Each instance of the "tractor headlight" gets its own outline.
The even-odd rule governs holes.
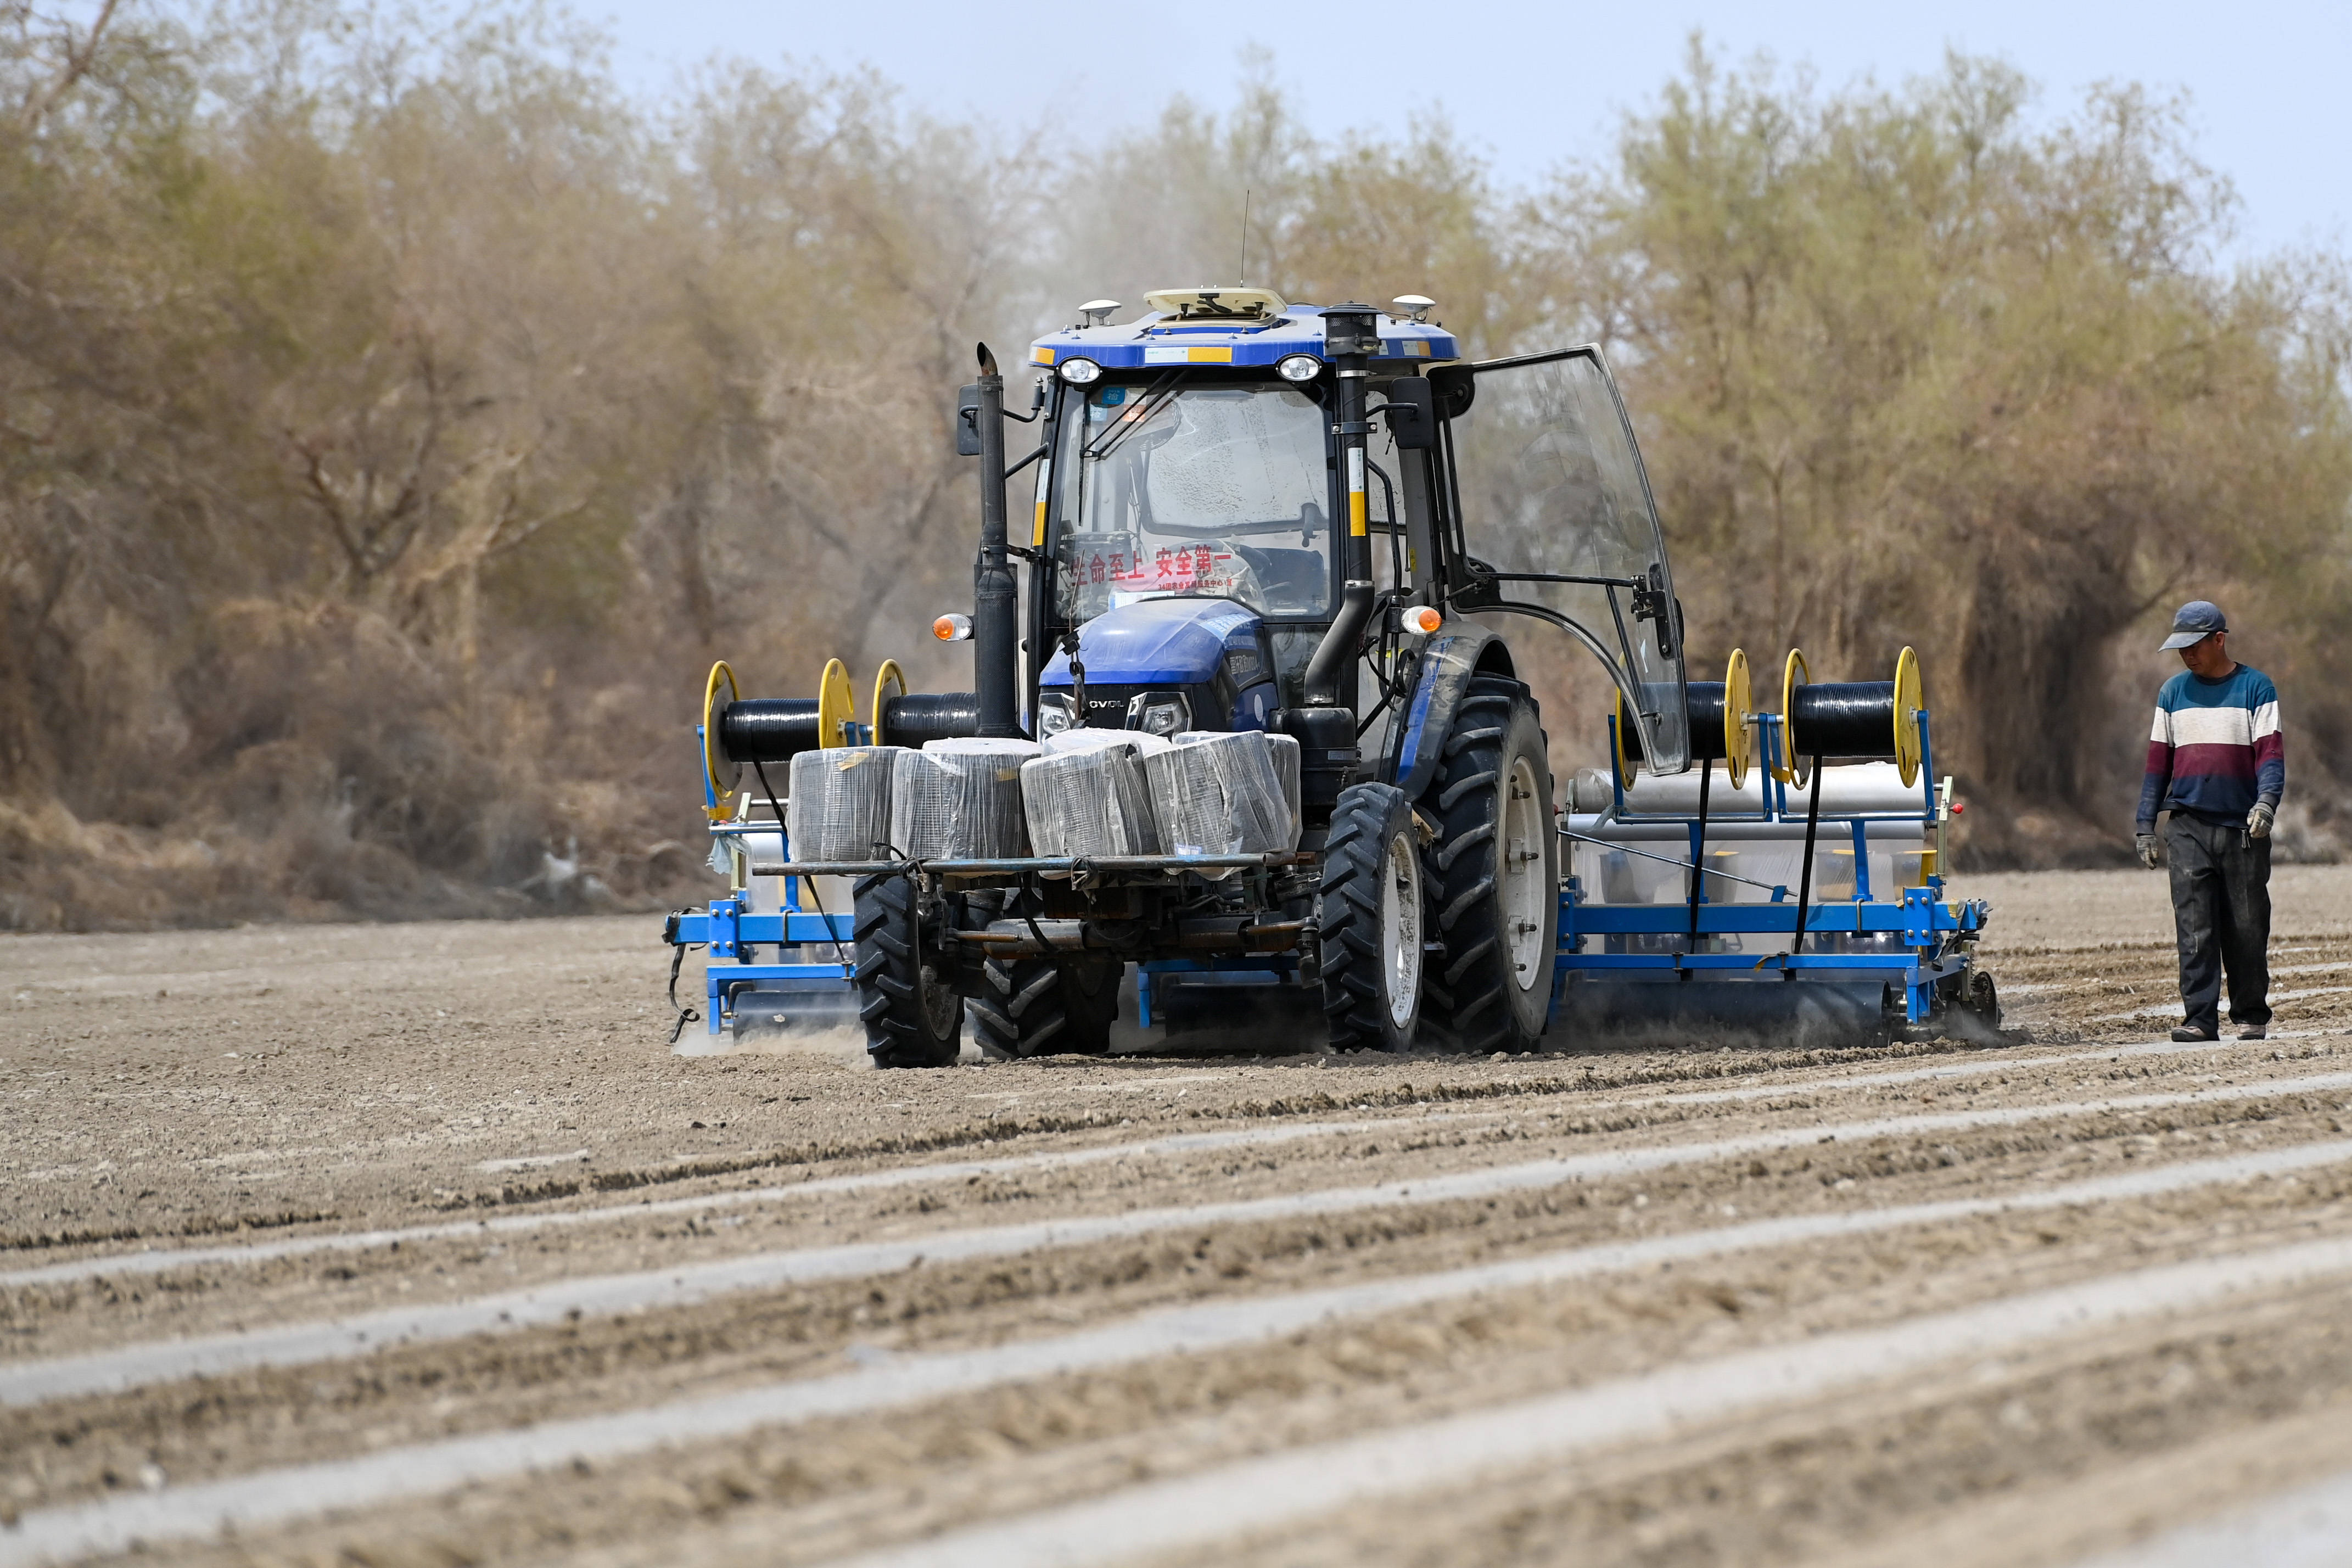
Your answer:
[[[1036,734],[1039,741],[1077,727],[1075,705],[1071,696],[1057,692],[1043,692],[1037,699]]]
[[[1313,381],[1322,371],[1322,362],[1312,354],[1295,354],[1280,359],[1276,367],[1278,374],[1286,380],[1296,383]]]
[[[1192,715],[1188,699],[1181,693],[1143,693],[1131,699],[1129,706],[1128,727],[1160,737],[1171,736],[1192,728]]]
[[[1102,373],[1098,363],[1087,358],[1075,357],[1061,361],[1056,372],[1066,383],[1076,385],[1087,385],[1098,380]]]

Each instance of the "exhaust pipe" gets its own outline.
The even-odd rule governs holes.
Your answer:
[[[1348,581],[1343,584],[1339,611],[1313,653],[1302,679],[1302,695],[1306,706],[1328,708],[1338,706],[1342,678],[1353,662],[1364,630],[1370,619],[1374,600],[1374,586],[1370,581]]]
[[[1019,738],[1017,646],[1018,591],[1008,552],[1003,435],[1003,381],[992,353],[983,342],[977,349],[980,371],[976,423],[981,450],[981,546],[975,567],[975,594],[972,629],[979,736],[985,738]]]
[[[1368,307],[1346,304],[1325,310],[1326,350],[1333,363],[1336,395],[1335,412],[1348,528],[1342,538],[1342,587],[1339,611],[1311,658],[1302,680],[1302,700],[1310,709],[1339,706],[1343,679],[1351,667],[1373,607],[1374,593],[1367,520],[1366,444],[1369,429],[1365,404],[1365,386],[1370,357],[1379,352],[1378,312]]]

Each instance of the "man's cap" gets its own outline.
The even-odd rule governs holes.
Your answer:
[[[2226,618],[2219,606],[2209,601],[2198,600],[2187,603],[2177,611],[2172,622],[2171,634],[2162,645],[2162,650],[2175,650],[2189,647],[2215,633],[2228,631]]]

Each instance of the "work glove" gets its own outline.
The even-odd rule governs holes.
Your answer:
[[[2158,868],[2159,863],[2158,840],[2154,833],[2141,833],[2136,836],[2135,843],[2137,855],[2142,865],[2148,869]]]
[[[2256,839],[2264,839],[2270,836],[2274,816],[2274,809],[2272,805],[2258,802],[2250,811],[2246,825],[2246,830],[2250,837]]]

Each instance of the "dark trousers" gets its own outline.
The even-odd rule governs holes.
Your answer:
[[[2262,1026],[2269,1022],[2267,950],[2271,915],[2267,888],[2271,860],[2271,840],[2252,838],[2242,823],[2216,824],[2177,812],[2169,817],[2166,841],[2179,957],[2180,988],[2188,1026],[2218,1034],[2218,1000],[2226,969],[2233,1024]]]

